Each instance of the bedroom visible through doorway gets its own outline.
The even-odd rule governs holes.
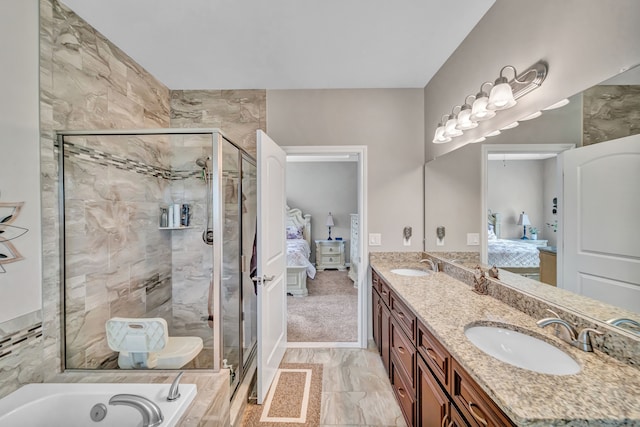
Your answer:
[[[288,341],[290,347],[362,347],[366,345],[366,322],[362,321],[364,307],[361,289],[366,266],[361,266],[363,258],[363,246],[358,236],[363,235],[363,184],[365,147],[283,147],[287,153],[287,285]]]

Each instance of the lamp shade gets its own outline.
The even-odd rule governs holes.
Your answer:
[[[517,225],[520,225],[524,226],[531,225],[531,223],[528,217],[528,215],[523,212],[522,212],[519,217]]]
[[[470,116],[471,116],[472,109],[470,105],[466,104],[462,108],[462,110],[458,114],[458,118],[456,128],[460,130],[467,130],[472,129],[478,126],[478,123],[471,120]]]
[[[504,77],[500,79],[504,79],[504,82],[500,82],[496,81],[497,84],[492,88],[486,108],[489,110],[501,110],[505,109],[510,108],[516,105],[516,101],[514,98],[513,92],[511,87]]]
[[[484,93],[479,93],[478,96],[474,102],[472,107],[472,111],[470,117],[471,121],[481,121],[490,119],[496,115],[495,111],[489,110],[487,108],[488,100],[488,96]]]
[[[329,227],[333,227],[334,225],[334,221],[331,213],[330,212],[326,219],[326,223],[325,225]]]

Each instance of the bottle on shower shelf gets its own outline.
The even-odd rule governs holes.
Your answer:
[[[189,204],[182,204],[181,215],[181,226],[185,227],[189,226],[190,220],[190,208]]]
[[[168,228],[168,212],[167,208],[161,208],[160,223],[160,227],[166,228],[167,226]]]

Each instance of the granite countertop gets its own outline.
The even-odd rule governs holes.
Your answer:
[[[446,348],[502,410],[519,426],[595,426],[640,425],[640,370],[616,360],[598,351],[588,353],[571,346],[553,335],[553,327],[539,328],[535,319],[496,299],[474,293],[470,286],[442,272],[423,277],[410,277],[402,276],[389,272],[394,268],[425,268],[425,264],[412,261],[371,259],[371,265],[391,286],[396,294],[414,310],[420,320]],[[583,367],[579,374],[559,376],[542,374],[516,367],[493,358],[475,347],[464,335],[465,327],[478,322],[482,323],[515,325],[517,330],[542,338],[560,348],[573,357]]]

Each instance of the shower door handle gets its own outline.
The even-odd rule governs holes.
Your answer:
[[[266,282],[271,281],[276,277],[274,276],[267,277],[265,274],[263,277],[252,277],[252,281],[256,282],[259,284],[263,284]]]

